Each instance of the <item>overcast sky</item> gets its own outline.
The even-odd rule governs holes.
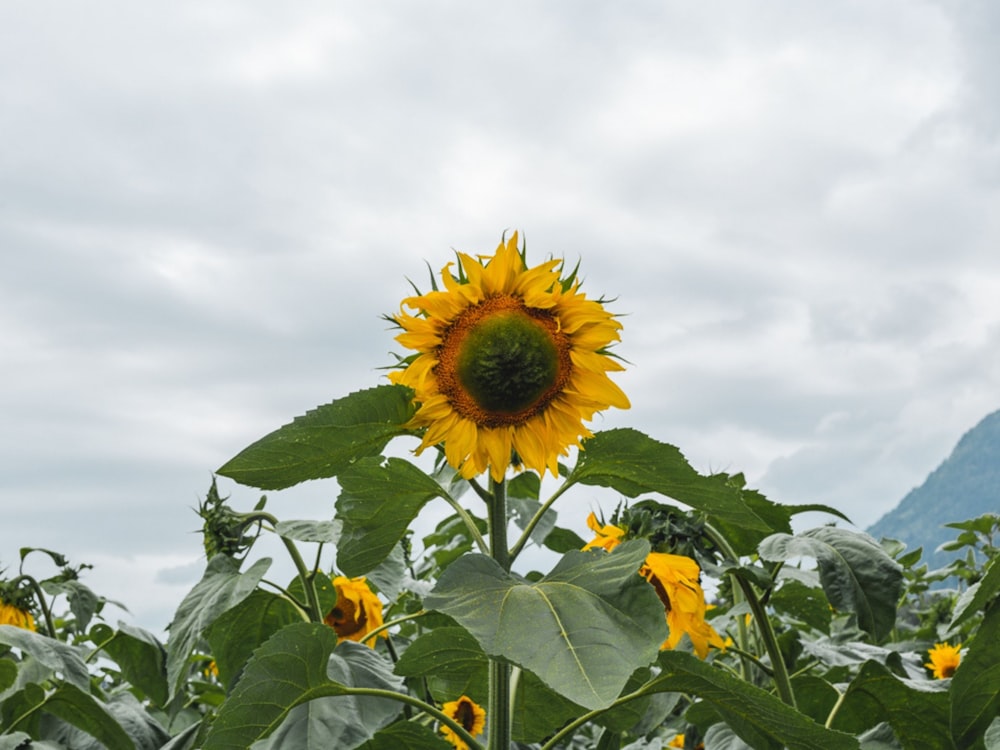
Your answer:
[[[588,295],[614,297],[625,326],[619,353],[633,363],[617,380],[633,400],[631,412],[608,412],[594,427],[633,426],[680,447],[699,470],[738,472],[780,503],[832,503],[864,528],[892,507],[948,454],[961,435],[1000,404],[1000,7],[989,0],[850,2],[460,2],[143,3],[90,1],[0,4],[0,506],[0,562],[15,570],[19,546],[52,547],[97,567],[85,578],[100,592],[129,604],[139,624],[159,630],[203,568],[195,507],[216,469],[244,446],[309,408],[379,382],[396,346],[380,315],[395,311],[409,284],[449,261],[451,250],[491,253],[505,229],[521,229],[533,263],[552,255],[581,263]],[[281,517],[321,517],[331,510],[337,487],[326,482],[271,495],[270,506]],[[597,502],[587,489],[556,506],[576,526]],[[247,508],[259,494],[223,479],[219,488]]]

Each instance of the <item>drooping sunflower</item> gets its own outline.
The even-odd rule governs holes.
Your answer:
[[[332,579],[337,595],[337,601],[334,607],[324,618],[324,622],[335,630],[338,636],[343,639],[362,642],[374,649],[375,637],[366,639],[367,635],[383,625],[382,603],[367,584],[365,577],[351,578],[337,576]],[[383,630],[382,637],[387,637],[387,633]]]
[[[485,710],[465,695],[462,695],[457,701],[445,702],[442,706],[442,712],[457,722],[472,736],[476,737],[482,733],[485,727]],[[468,750],[468,745],[447,725],[442,724],[440,730],[447,740],[458,750]]]
[[[0,625],[10,625],[32,631],[37,631],[37,629],[33,615],[28,611],[10,603],[0,600]]]
[[[924,665],[933,671],[933,676],[937,679],[951,678],[961,662],[960,645],[954,646],[944,643],[937,643],[928,651],[930,662]]]
[[[697,655],[702,659],[706,658],[710,646],[725,650],[727,644],[705,619],[707,608],[703,589],[700,585],[700,568],[695,560],[685,556],[659,552],[650,552],[639,572],[654,588],[664,607],[669,631],[667,640],[661,645],[661,650],[675,648],[685,633],[689,636]],[[625,530],[612,524],[602,525],[592,512],[587,519],[588,526],[597,536],[582,549],[602,548],[609,553],[625,538]]]
[[[501,242],[493,256],[473,256],[458,252],[457,276],[453,271],[456,263],[448,263],[440,273],[445,288],[402,300],[414,314],[401,311],[391,318],[403,331],[395,340],[416,353],[404,360],[406,368],[389,373],[391,381],[412,388],[418,408],[409,426],[426,429],[416,453],[442,443],[447,461],[467,479],[489,470],[494,481],[501,481],[512,463],[557,476],[558,459],[592,433],[583,423],[608,407],[629,408],[629,400],[607,373],[624,369],[608,349],[620,339],[620,324],[600,300],[587,299],[574,272],[563,278],[563,261],[553,260],[528,268],[515,231],[509,240]]]

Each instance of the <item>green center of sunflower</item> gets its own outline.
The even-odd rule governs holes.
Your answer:
[[[469,308],[458,317],[443,337],[436,373],[441,391],[448,396],[456,411],[484,428],[521,424],[541,411],[564,387],[570,375],[569,340],[559,329],[557,321],[547,311],[527,308],[519,298],[502,294]]]
[[[558,353],[554,343],[546,330],[522,313],[513,311],[491,316],[470,330],[459,350],[456,371],[459,382],[482,409],[491,412],[507,414],[517,413],[530,406],[555,383],[558,372]]]

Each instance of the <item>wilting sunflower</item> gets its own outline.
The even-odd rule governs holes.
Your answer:
[[[36,625],[33,615],[28,611],[12,604],[0,600],[0,625],[10,625],[32,631],[37,631]]]
[[[953,646],[943,643],[936,643],[929,653],[930,662],[925,664],[926,667],[933,670],[933,674],[936,679],[943,679],[952,677],[960,663],[961,657],[960,653],[961,645]]]
[[[606,373],[624,368],[607,349],[620,339],[621,326],[600,300],[589,300],[580,290],[575,271],[562,278],[563,262],[554,259],[528,269],[516,232],[490,256],[473,257],[459,252],[457,277],[450,262],[440,272],[445,289],[403,299],[402,305],[416,313],[400,312],[391,319],[404,330],[395,340],[416,353],[405,360],[406,368],[389,373],[392,381],[412,388],[418,408],[409,426],[426,429],[417,451],[443,443],[446,460],[467,479],[489,470],[494,481],[501,481],[512,462],[543,473],[546,469],[557,475],[559,458],[592,434],[584,424],[597,412],[612,406],[629,409],[629,400]]]
[[[332,579],[337,595],[337,601],[334,607],[324,618],[324,622],[333,628],[340,638],[360,642],[364,641],[368,646],[374,648],[375,637],[364,640],[368,634],[383,625],[382,603],[367,585],[365,577],[351,579],[343,576],[337,576]],[[386,631],[382,631],[382,637],[387,637]]]
[[[444,703],[441,711],[457,722],[472,736],[476,737],[484,731],[486,715],[484,709],[463,694],[458,700]],[[447,740],[458,750],[468,750],[468,745],[447,725],[442,724],[440,730]]]
[[[727,645],[705,618],[707,607],[703,590],[700,585],[700,569],[696,561],[686,556],[657,552],[650,552],[639,572],[654,588],[664,606],[669,632],[667,640],[661,645],[661,649],[673,649],[687,632],[698,657],[706,658],[710,645],[723,650]],[[623,540],[626,531],[614,525],[602,525],[592,512],[587,519],[588,526],[598,535],[583,549],[601,548],[609,552]]]

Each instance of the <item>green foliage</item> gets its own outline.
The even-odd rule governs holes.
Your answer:
[[[635,669],[651,663],[665,634],[662,606],[651,587],[636,573],[649,551],[647,542],[636,541],[623,544],[613,554],[578,552],[567,553],[548,576],[531,585],[507,573],[491,558],[480,555],[466,555],[448,567],[424,605],[453,617],[474,636],[486,654],[504,659],[531,671],[556,692],[589,709],[606,708],[616,698]]]
[[[760,544],[760,554],[764,559],[781,562],[804,556],[814,557],[818,564],[821,584],[832,606],[839,610],[853,612],[857,617],[859,627],[879,641],[887,636],[895,624],[897,603],[902,592],[903,579],[901,567],[894,561],[869,537],[834,527],[821,527],[798,535],[778,534],[769,537]]]
[[[747,486],[743,475],[700,475],[676,448],[627,428],[596,433],[553,486],[531,471],[488,485],[462,478],[439,455],[432,470],[383,453],[393,437],[412,434],[410,391],[385,385],[356,393],[310,412],[249,446],[219,471],[242,483],[270,490],[336,475],[340,488],[332,519],[282,519],[264,511],[263,497],[242,512],[212,484],[200,508],[207,558],[204,574],[176,608],[166,646],[142,628],[104,620],[104,600],[79,579],[83,570],[55,551],[25,547],[17,576],[0,579],[4,617],[23,625],[30,611],[40,631],[0,624],[0,750],[58,749],[204,750],[302,748],[446,750],[445,727],[475,750],[503,736],[504,750],[633,750],[665,746],[678,732],[715,750],[961,748],[1000,749],[1000,611],[999,516],[991,513],[949,525],[962,556],[943,571],[928,571],[919,550],[829,525],[793,535],[789,521],[805,509],[843,516],[831,508],[779,505]],[[618,492],[613,513],[594,511],[614,528],[601,534],[612,551],[580,549],[588,542],[559,521],[567,509],[578,528],[585,508],[557,500],[579,486],[601,486]],[[277,535],[297,573],[287,585],[267,580],[271,559],[259,556],[258,539]],[[925,665],[936,642],[964,648],[952,678],[936,680]],[[445,705],[464,697],[487,711],[487,738],[470,736],[471,714],[447,714]],[[691,559],[715,582],[716,600],[707,609],[690,571]],[[692,654],[691,637],[718,633],[705,661]],[[652,552],[692,558],[657,570],[645,565]],[[437,498],[452,507],[427,533],[428,507]],[[525,571],[521,553],[531,546],[533,567],[560,556],[549,572]],[[673,650],[662,650],[669,620],[686,632]],[[25,564],[57,567],[48,578],[25,573]]]
[[[313,410],[255,442],[225,464],[217,473],[249,486],[272,490],[284,489],[305,481],[336,476],[360,458],[379,455],[391,438],[408,433],[404,425],[413,415],[410,391],[402,386],[386,385],[359,391]]]

